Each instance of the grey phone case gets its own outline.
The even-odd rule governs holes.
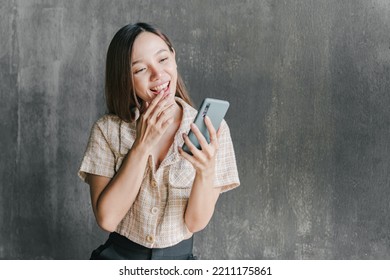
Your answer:
[[[200,131],[205,137],[208,143],[210,143],[210,136],[208,130],[204,121],[204,117],[207,115],[210,119],[216,131],[217,131],[230,105],[228,101],[210,98],[205,98],[202,103],[194,120],[195,125],[196,124]],[[199,149],[202,149],[195,134],[190,130],[188,136],[192,143]],[[184,143],[182,148],[186,152],[192,155],[192,154],[186,144]]]

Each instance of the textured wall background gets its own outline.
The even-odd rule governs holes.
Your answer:
[[[93,122],[105,112],[103,92],[105,54],[111,38],[120,27],[130,22],[143,21],[155,23],[170,36],[176,48],[179,68],[197,105],[206,96],[230,99],[232,106],[226,118],[231,127],[242,186],[238,189],[222,195],[211,224],[195,238],[196,253],[202,259],[390,259],[390,203],[390,36],[390,2],[386,0],[228,1],[79,1],[21,1],[1,0],[0,15],[1,162],[0,167],[0,259],[87,259],[92,250],[106,239],[106,235],[96,226],[89,201],[89,189],[76,175]]]

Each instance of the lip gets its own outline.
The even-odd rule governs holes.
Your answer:
[[[168,83],[167,88],[164,90],[159,91],[157,92],[150,89],[151,92],[155,95],[157,95],[161,93],[165,93],[169,91],[170,87],[170,85],[171,81],[166,81],[161,83],[157,85],[156,85],[153,87],[152,88],[160,86],[165,84]]]

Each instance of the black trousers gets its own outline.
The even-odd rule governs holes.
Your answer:
[[[197,258],[192,255],[193,243],[193,237],[183,241],[173,246],[165,248],[148,248],[131,241],[127,238],[115,232],[110,233],[109,237],[105,244],[100,246],[92,252],[90,259],[93,260],[161,260],[192,260]]]

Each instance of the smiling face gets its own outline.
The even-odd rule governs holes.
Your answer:
[[[159,94],[163,94],[167,92],[173,93],[169,98],[174,102],[174,96],[176,92],[177,76],[177,66],[174,52],[170,50],[168,46],[162,38],[150,32],[141,32],[134,42],[131,57],[131,75],[133,75],[133,83],[134,89],[138,97],[144,101],[149,103]]]

